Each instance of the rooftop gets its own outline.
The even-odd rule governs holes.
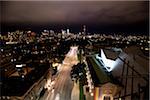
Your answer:
[[[104,67],[98,62],[96,60],[94,56],[90,56],[92,57],[87,57],[87,60],[91,75],[93,81],[95,86],[103,85],[104,84],[109,82],[114,83],[118,82],[114,79],[113,78],[110,73],[108,73]]]
[[[25,94],[29,88],[43,76],[48,69],[50,67],[43,65],[39,66],[35,66],[37,67],[33,70],[29,72],[30,73],[26,75],[25,78],[21,78],[21,77],[14,75],[13,75],[10,77],[6,79],[1,83],[3,84],[0,84],[1,91],[1,95],[4,96],[21,96]]]
[[[111,49],[107,50],[109,49],[104,49],[104,52],[106,56],[106,58],[113,60],[116,60],[118,58],[119,52],[117,52]]]

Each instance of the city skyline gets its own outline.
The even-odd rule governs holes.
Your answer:
[[[149,20],[148,1],[20,1],[22,2],[16,1],[1,1],[2,8],[1,12],[2,14],[0,22],[1,22],[2,30],[13,29],[22,28],[20,29],[29,28],[49,28],[53,29],[58,28],[58,29],[65,28],[71,28],[75,30],[81,31],[83,25],[87,25],[88,31],[99,31],[114,32],[112,31],[121,32],[143,32],[148,33]]]

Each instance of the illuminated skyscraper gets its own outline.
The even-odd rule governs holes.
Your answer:
[[[70,33],[68,28],[67,30],[67,34],[69,34]]]
[[[86,32],[86,25],[83,25],[83,31],[85,35]]]

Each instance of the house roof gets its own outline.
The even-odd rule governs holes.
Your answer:
[[[103,65],[95,59],[95,56],[90,56],[92,57],[87,57],[87,61],[88,65],[91,75],[94,85],[97,86],[102,85],[109,82],[115,84],[119,84],[119,82],[115,79],[113,77],[108,71],[107,72],[104,66],[103,68]]]
[[[94,60],[94,58],[92,57],[87,57],[87,60],[89,67],[92,79],[95,85],[103,84],[109,82],[111,82],[110,76],[109,78],[108,76],[104,70],[98,66]]]
[[[105,49],[103,50],[105,55],[107,59],[116,60],[117,59],[119,54],[121,53],[119,52],[117,52],[111,49],[107,50],[109,49]],[[100,52],[101,52],[101,51],[100,50]]]

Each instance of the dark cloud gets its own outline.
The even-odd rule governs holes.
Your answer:
[[[22,2],[16,1],[1,1],[1,12],[2,10],[1,21],[3,23],[18,23],[39,24],[50,24],[54,23],[59,24],[59,23],[64,24],[82,24],[103,25],[116,25],[125,24],[142,23],[148,22],[149,13],[148,8],[148,3],[150,2],[142,1],[20,1]]]

